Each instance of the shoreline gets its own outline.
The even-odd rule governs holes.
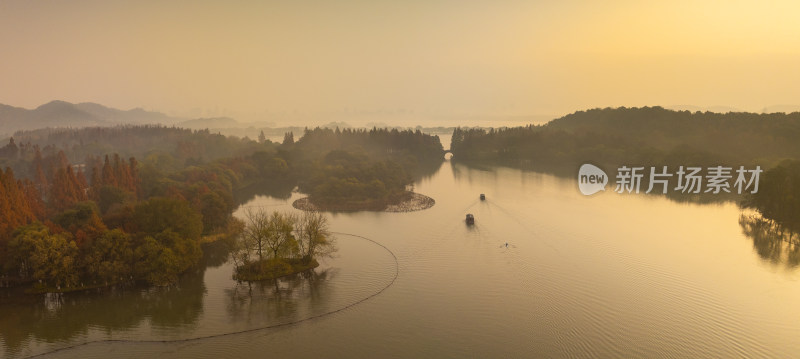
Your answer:
[[[304,197],[296,200],[291,204],[294,208],[305,211],[345,211],[352,212],[359,211],[388,212],[395,213],[421,211],[435,206],[435,200],[425,195],[413,192],[407,192],[409,198],[399,203],[387,205],[381,209],[371,208],[362,204],[347,204],[336,206],[320,206],[310,202],[309,197]]]
[[[244,282],[256,282],[274,280],[312,270],[320,266],[318,260],[312,259],[309,263],[303,264],[296,259],[281,259],[278,263],[289,266],[290,270],[286,271],[286,267],[281,268],[279,264],[272,264],[267,260],[247,264],[234,270],[233,280]],[[239,272],[244,270],[244,274]]]

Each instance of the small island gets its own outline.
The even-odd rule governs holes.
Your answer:
[[[305,176],[299,180],[299,190],[309,196],[298,200],[292,204],[296,209],[323,211],[370,211],[407,212],[428,209],[436,203],[432,198],[412,191],[414,182],[412,173],[425,164],[424,158],[432,156],[390,151],[382,154],[378,151],[367,151],[357,148],[350,149],[333,149],[317,160],[311,162]],[[429,152],[441,151],[441,145]]]
[[[328,229],[327,218],[319,212],[307,211],[300,215],[275,211],[271,213],[260,210],[255,211],[248,209],[245,213],[245,225],[240,238],[231,254],[235,267],[233,278],[239,281],[254,281],[271,280],[309,270],[319,266],[317,258],[330,256],[336,251],[335,240]]]

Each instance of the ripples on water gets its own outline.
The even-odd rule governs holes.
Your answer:
[[[250,331],[275,328],[325,316],[350,307],[378,294],[393,282],[397,273],[397,264],[391,252],[368,239],[344,233],[336,233],[337,245],[340,249],[335,258],[322,261],[321,265],[313,271],[276,280],[253,283],[238,283],[230,279],[234,266],[227,262],[215,267],[209,267],[182,278],[178,286],[170,288],[129,289],[122,295],[125,299],[114,304],[113,300],[120,297],[112,293],[67,295],[47,295],[37,303],[16,302],[4,304],[3,312],[17,307],[30,316],[32,311],[43,310],[47,312],[41,323],[9,329],[34,338],[31,346],[24,348],[29,340],[23,340],[18,347],[7,347],[5,354],[12,357],[33,355],[51,352],[68,354],[73,347],[78,348],[87,343],[98,346],[188,343]],[[118,315],[125,312],[131,313],[133,318],[118,326],[110,324],[113,318],[100,317]],[[115,306],[112,312],[96,311],[98,303]],[[93,315],[97,318],[72,319],[81,315]],[[48,326],[56,327],[55,333],[48,333]],[[63,322],[73,320],[72,329]]]
[[[417,183],[417,191],[435,198],[437,204],[427,211],[407,213],[344,213],[330,215],[332,230],[366,236],[388,247],[397,257],[400,273],[393,285],[380,295],[351,308],[320,319],[273,329],[179,343],[99,343],[57,353],[53,357],[262,357],[266,356],[302,358],[345,357],[791,357],[800,351],[800,287],[796,270],[761,259],[739,225],[740,210],[733,204],[701,205],[672,202],[664,198],[603,193],[588,198],[579,194],[572,180],[508,169],[477,169],[445,163],[438,173]],[[229,264],[205,270],[194,297],[200,299],[180,304],[175,296],[171,309],[182,313],[158,328],[154,314],[130,325],[110,329],[104,324],[79,330],[67,343],[99,338],[165,339],[199,336],[269,324],[287,322],[344,305],[375,291],[394,275],[389,254],[366,241],[340,240],[340,257],[329,262],[323,279],[315,285],[284,283],[284,287],[244,288],[231,282]],[[257,198],[247,205],[290,209],[292,199]],[[43,344],[44,334],[27,342],[33,352],[66,345],[62,343]],[[468,227],[464,222],[465,213],[474,213],[477,224]],[[487,193],[487,201],[478,201],[478,193]]]

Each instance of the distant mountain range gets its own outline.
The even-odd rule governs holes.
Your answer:
[[[75,104],[63,101],[53,101],[31,110],[23,108],[0,104],[0,136],[12,134],[20,130],[28,130],[49,127],[76,127],[99,126],[111,126],[123,124],[154,124],[158,123],[172,125],[184,119],[171,117],[162,113],[147,111],[140,108],[125,111],[111,108],[95,103],[83,103]]]
[[[75,104],[63,101],[52,101],[33,109],[28,109],[0,104],[0,138],[4,138],[19,130],[30,130],[43,128],[104,126],[156,124],[171,125],[192,129],[211,129],[231,135],[244,136],[253,136],[253,129],[263,129],[276,127],[274,120],[279,120],[287,126],[318,126],[323,120],[334,121],[321,126],[331,128],[348,128],[352,119],[359,125],[366,123],[366,127],[381,127],[410,126],[422,123],[436,123],[450,127],[458,125],[466,126],[478,124],[485,127],[516,126],[528,123],[545,123],[553,118],[546,116],[516,116],[494,117],[490,116],[413,118],[405,121],[395,118],[390,118],[385,122],[377,121],[380,117],[370,117],[362,122],[360,117],[351,117],[339,118],[335,116],[322,118],[298,118],[290,117],[266,118],[256,122],[240,122],[230,117],[201,118],[193,119],[174,117],[158,112],[148,111],[138,108],[127,110],[120,110],[89,102]],[[666,106],[674,110],[707,111],[723,113],[741,111],[735,108],[726,106],[703,107],[688,105]],[[773,105],[764,108],[762,112],[791,112],[800,111],[800,105]]]

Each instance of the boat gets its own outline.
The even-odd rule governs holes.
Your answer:
[[[466,217],[466,223],[469,224],[474,224],[474,216],[471,214],[467,214]]]

